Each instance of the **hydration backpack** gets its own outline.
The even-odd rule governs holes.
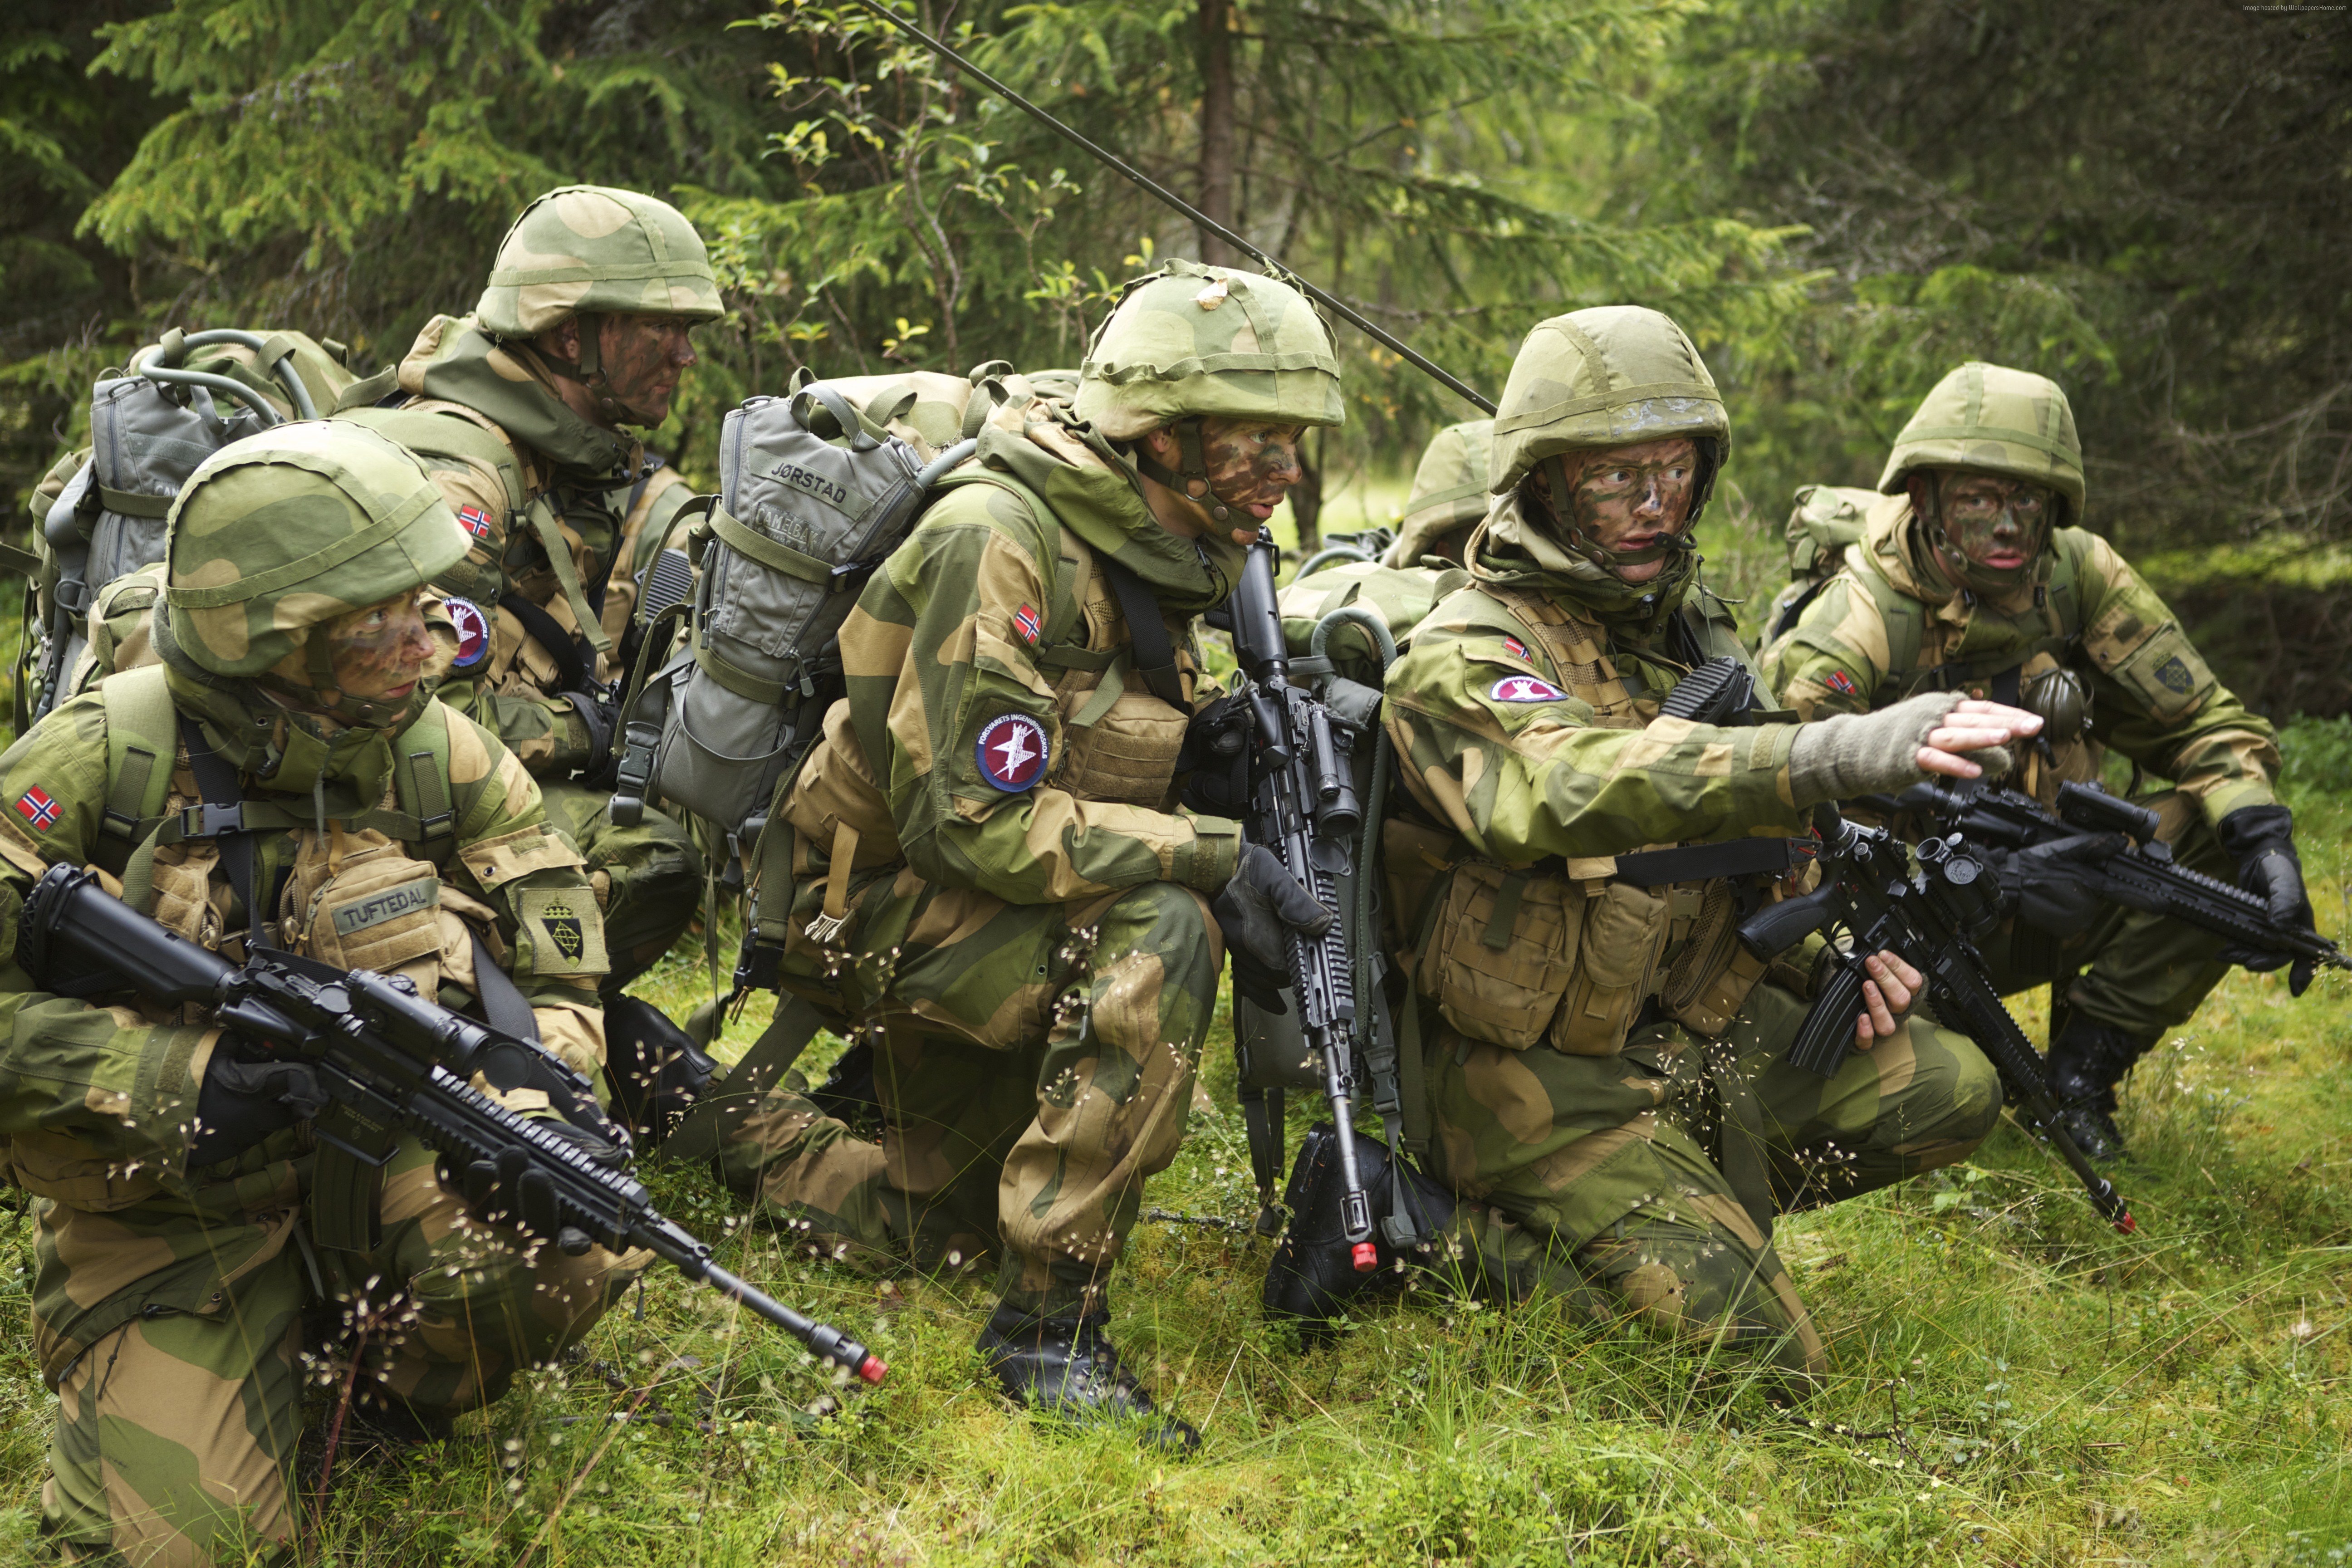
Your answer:
[[[978,425],[993,402],[1028,394],[1004,385],[1010,368],[999,362],[978,368],[964,382],[932,374],[824,383],[803,374],[784,397],[755,397],[728,415],[721,433],[719,493],[689,500],[680,517],[700,513],[691,538],[697,581],[691,599],[664,613],[687,623],[688,646],[648,678],[641,670],[672,639],[648,632],[628,703],[613,820],[626,826],[656,800],[708,819],[728,835],[740,866],[764,824],[781,783],[817,736],[824,712],[842,689],[837,634],[866,581],[909,532],[933,484],[975,451]]]
[[[37,532],[28,629],[35,640],[18,683],[18,724],[24,728],[89,682],[89,614],[97,595],[116,580],[164,559],[166,517],[180,487],[205,458],[233,442],[289,419],[317,418],[352,381],[342,345],[290,332],[173,330],[132,358],[128,371],[101,377],[92,391],[90,448],[58,467],[41,494],[42,526]]]

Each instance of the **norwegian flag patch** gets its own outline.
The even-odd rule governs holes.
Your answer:
[[[1033,606],[1024,603],[1013,619],[1013,628],[1024,641],[1034,647],[1037,644],[1042,629],[1040,616]]]
[[[16,808],[37,829],[47,830],[56,824],[60,815],[60,807],[46,791],[37,785],[28,789],[16,802]]]
[[[1841,668],[1831,671],[1824,679],[1824,684],[1832,689],[1843,695],[1852,696],[1857,695],[1857,687],[1851,678]]]
[[[461,525],[475,538],[486,538],[492,532],[492,521],[488,512],[478,507],[468,505],[458,510],[457,518]]]
[[[1564,700],[1568,694],[1557,686],[1538,677],[1527,675],[1507,676],[1496,682],[1490,692],[1490,700],[1507,703],[1539,703]]]
[[[1506,636],[1503,639],[1503,646],[1506,652],[1514,658],[1525,659],[1528,657],[1526,646],[1515,637]]]

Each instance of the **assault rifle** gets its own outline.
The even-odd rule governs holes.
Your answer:
[[[1350,866],[1349,842],[1363,829],[1362,811],[1355,793],[1349,733],[1318,698],[1292,684],[1275,581],[1276,546],[1270,531],[1262,529],[1247,553],[1229,606],[1232,637],[1243,675],[1252,737],[1249,811],[1242,822],[1246,839],[1271,851],[1335,918],[1323,936],[1311,939],[1287,932],[1291,975],[1305,1039],[1319,1064],[1332,1116],[1342,1188],[1342,1229],[1358,1272],[1379,1268],[1369,1200],[1361,1179],[1353,1131],[1355,996],[1354,963],[1346,946],[1337,881]]]
[[[2169,846],[2159,840],[2157,813],[2109,795],[2095,785],[2067,782],[2059,786],[2056,816],[2021,792],[1957,782],[1916,784],[1898,797],[1898,805],[1932,813],[1948,832],[1958,831],[1970,841],[2006,852],[2049,849],[2034,858],[2039,872],[2072,879],[2103,900],[2133,910],[2167,916],[2221,936],[2234,947],[2279,955],[2315,966],[2352,970],[2352,959],[2316,931],[2275,924],[2263,898],[2175,863]]]
[[[558,1110],[626,1154],[626,1135],[602,1117],[588,1081],[541,1048],[418,996],[408,981],[258,948],[241,967],[108,895],[92,876],[58,865],[44,876],[25,905],[22,942],[26,970],[55,994],[89,998],[132,992],[153,1002],[206,1007],[222,1026],[311,1068],[331,1110],[311,1123],[318,1139],[373,1165],[383,1162],[335,1131],[409,1131],[440,1155],[445,1174],[478,1206],[496,1196],[523,1227],[572,1257],[597,1244],[617,1252],[639,1246],[793,1335],[818,1355],[877,1384],[887,1369],[859,1342],[778,1302],[715,1262],[709,1247],[656,1210],[646,1189],[625,1171],[543,1122],[518,1116],[470,1086],[477,1071],[496,1089],[544,1088]]]
[[[1833,951],[1831,970],[1783,1059],[1827,1079],[1843,1065],[1862,1006],[1867,954],[1893,952],[1927,977],[1928,997],[1944,1021],[1973,1039],[1996,1067],[2009,1098],[2080,1178],[2094,1205],[2119,1231],[2131,1234],[2137,1224],[2111,1183],[2095,1170],[2058,1121],[2039,1056],[2006,1009],[1972,941],[1998,913],[1997,879],[1959,833],[1924,840],[1910,850],[1885,830],[1847,823],[1832,805],[1815,812],[1824,878],[1817,891],[1765,907],[1738,926],[1738,938],[1759,957],[1770,959],[1823,926],[1838,926],[1851,938],[1850,945]]]

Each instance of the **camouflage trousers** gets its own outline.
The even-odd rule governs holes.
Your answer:
[[[434,1416],[455,1415],[499,1399],[519,1369],[549,1358],[586,1331],[648,1260],[645,1252],[620,1258],[598,1248],[574,1259],[477,1223],[436,1178],[430,1152],[404,1141],[383,1175],[378,1243],[368,1254],[311,1253],[296,1233],[299,1189],[288,1178],[289,1207],[213,1226],[188,1214],[43,1208],[37,1301],[122,1280],[110,1301],[87,1302],[121,1324],[87,1342],[47,1378],[60,1401],[42,1503],[44,1549],[52,1561],[197,1568],[290,1542],[297,1521],[289,1495],[306,1395],[338,1399],[350,1365],[362,1403]],[[184,1276],[168,1294],[196,1303],[194,1310],[157,1304],[140,1271],[221,1255],[240,1260],[190,1293]],[[324,1319],[341,1352],[307,1367],[310,1325]],[[36,1322],[53,1345],[53,1324]]]
[[[693,921],[703,898],[704,860],[682,826],[659,811],[648,808],[638,826],[622,827],[612,823],[607,808],[611,793],[567,781],[541,780],[541,789],[549,819],[573,839],[585,859],[589,877],[602,907],[611,971],[598,984],[602,995],[614,997],[667,952]]]
[[[1014,906],[976,892],[933,888],[905,873],[866,889],[853,939],[831,979],[876,1049],[875,1078],[885,1121],[881,1145],[865,1142],[787,1085],[722,1133],[719,1174],[740,1194],[835,1257],[910,1262],[925,1269],[968,1267],[987,1254],[997,1257],[999,1297],[1025,1312],[1060,1316],[1093,1307],[1139,1214],[1145,1178],[1167,1167],[1180,1145],[1223,955],[1218,929],[1198,894],[1165,882],[1065,906]]]
[[[1435,1121],[1430,1171],[1466,1199],[1442,1241],[1440,1272],[1516,1300],[1546,1290],[1601,1321],[1631,1319],[1688,1342],[1755,1350],[1793,1374],[1819,1373],[1823,1346],[1769,1241],[1774,1215],[1837,1201],[1964,1158],[1991,1130],[2003,1099],[1995,1071],[1969,1040],[1916,1017],[1826,1080],[1780,1060],[1810,1006],[1791,992],[1761,984],[1724,1038],[1708,1043],[1669,1023],[1636,1030],[1620,1058],[1570,1057],[1544,1047],[1512,1052],[1439,1030],[1428,1057]]]
[[[2073,937],[2057,937],[2015,919],[1982,945],[1996,986],[2004,995],[2054,983],[2066,986],[2060,1007],[2149,1043],[2185,1024],[2230,968],[2217,959],[2223,942],[2210,932],[2158,915],[2103,903],[2086,929]],[[2182,866],[2234,884],[2237,870],[2196,800],[2176,790],[2135,799],[2159,815],[2161,837]]]

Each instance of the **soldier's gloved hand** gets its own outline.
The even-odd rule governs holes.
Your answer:
[[[216,1042],[199,1089],[195,1127],[191,1136],[187,1162],[191,1170],[216,1163],[257,1144],[273,1133],[316,1116],[328,1102],[312,1067],[302,1061],[272,1058],[258,1046],[232,1032],[225,1032]]]
[[[1933,773],[1965,779],[2006,774],[2015,762],[2007,745],[2037,733],[2044,722],[2039,716],[2008,706],[1939,692],[1921,694],[1870,714],[1835,716],[1799,727],[1790,758],[1792,791],[1799,807],[1874,793],[1895,793]]]
[[[1237,819],[1246,816],[1250,798],[1248,743],[1251,718],[1244,695],[1234,694],[1216,698],[1197,710],[1189,723],[1175,765],[1181,780],[1180,804],[1199,815]]]
[[[2008,853],[1997,874],[2005,898],[2012,903],[2017,920],[2063,940],[2082,935],[2097,917],[2104,901],[2069,864],[2079,858],[2100,858],[2111,851],[2120,835],[2084,834]]]
[[[2300,930],[2315,930],[2315,920],[2294,844],[2291,809],[2283,805],[2243,806],[2225,816],[2216,826],[2218,837],[2239,868],[2239,886],[2265,899],[2273,924]],[[2299,998],[2311,983],[2315,967],[2312,960],[2264,950],[2231,947],[2218,955],[2253,973],[2265,973],[2293,963],[2289,982],[2291,994]]]
[[[442,1180],[459,1193],[475,1216],[488,1224],[516,1226],[551,1243],[568,1256],[579,1256],[593,1244],[591,1237],[565,1222],[553,1182],[537,1161],[520,1148],[508,1148],[495,1159],[476,1159],[458,1166],[445,1155],[438,1165]],[[618,1166],[624,1158],[618,1147],[593,1132],[547,1111],[530,1115],[531,1123],[603,1165]]]
[[[1322,936],[1335,916],[1284,868],[1278,858],[1261,845],[1245,845],[1232,879],[1211,903],[1231,954],[1235,991],[1265,1012],[1278,1016],[1287,1011],[1279,993],[1289,983],[1286,933],[1295,931],[1308,939]]]

